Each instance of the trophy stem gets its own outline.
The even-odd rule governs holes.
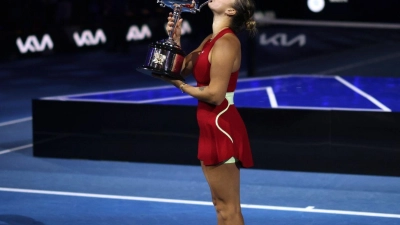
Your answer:
[[[199,12],[200,12],[201,8],[208,4],[209,1],[207,1],[203,3],[197,8],[199,9],[195,9]]]
[[[149,49],[146,58],[145,62],[142,67],[137,68],[137,72],[138,71],[147,75],[156,76],[165,76],[171,79],[185,80],[181,75],[181,71],[184,60],[186,55],[180,46],[174,41],[173,36],[176,30],[178,21],[181,19],[181,12],[188,12],[193,13],[200,12],[201,8],[208,4],[208,0],[199,6],[199,0],[157,0],[157,3],[161,5],[159,6],[171,8],[173,9],[173,19],[174,25],[168,33],[168,38],[163,40],[158,41],[149,45]]]
[[[169,37],[167,41],[169,44],[176,45],[176,44],[173,39],[173,35],[175,31],[176,25],[180,17],[182,10],[182,6],[179,4],[175,4],[174,7],[173,17],[174,21],[174,25],[172,29],[169,33]]]

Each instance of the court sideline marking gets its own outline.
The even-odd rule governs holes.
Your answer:
[[[7,125],[11,125],[23,122],[30,121],[32,120],[32,117],[25,117],[27,118],[23,118],[14,120],[8,121],[1,123],[0,122],[0,127],[7,126]]]
[[[33,147],[33,143],[29,144],[27,144],[22,146],[16,147],[13,148],[0,151],[0,155],[16,151],[28,148]],[[64,134],[59,136],[50,138],[35,142],[37,145],[45,143],[50,141],[54,141],[55,140],[64,138],[68,136],[70,134]]]
[[[28,144],[26,145],[25,145],[13,148],[0,151],[0,155],[16,151],[28,148],[33,147],[33,144]]]
[[[339,76],[335,76],[335,79],[357,93],[366,98],[384,111],[387,112],[391,112],[391,109],[390,109],[373,97],[365,92],[361,90],[344,79]]]
[[[278,105],[275,94],[274,93],[273,88],[269,86],[269,87],[266,88],[267,94],[272,108],[278,108]]]
[[[32,117],[26,117],[24,118],[18,119],[5,122],[1,123],[0,122],[0,127],[8,126],[9,125],[13,125],[19,123],[25,122],[27,121],[31,121],[32,119]],[[0,151],[0,155],[16,151],[28,148],[33,147],[33,144],[29,144],[21,146],[20,146],[8,149],[7,149]]]
[[[55,195],[62,196],[83,197],[90,198],[113,199],[123,200],[138,201],[152,202],[165,203],[186,204],[191,205],[198,205],[213,206],[212,202],[202,201],[181,200],[177,199],[151,198],[147,197],[127,196],[116,195],[94,194],[90,193],[68,192],[41,190],[10,188],[0,187],[0,191],[6,192],[27,193],[32,194]],[[273,206],[263,205],[241,204],[242,208],[257,209],[269,210],[288,211],[302,212],[313,213],[336,214],[342,215],[363,216],[371,217],[394,218],[400,219],[400,214],[375,213],[373,212],[350,211],[338,210],[316,209],[313,205],[313,207],[308,206],[304,208],[295,207],[291,207]]]
[[[129,92],[146,91],[156,90],[163,89],[176,89],[176,87],[169,85],[165,85],[161,86],[157,86],[137,88],[127,89],[113,90],[98,92],[91,92],[69,95],[54,96],[44,97],[40,99],[57,100],[67,100],[67,98],[72,97],[79,97],[87,95],[112,94],[117,93]],[[294,77],[294,75],[273,75],[275,76],[261,77],[245,78],[241,78],[237,81],[240,82],[245,82],[257,80],[271,80],[281,78],[287,78]],[[330,78],[333,76],[325,75],[320,75],[319,78]],[[315,77],[315,75],[300,75],[303,77]],[[191,85],[197,85],[194,83],[187,83]]]
[[[381,109],[348,108],[334,107],[327,107],[287,106],[278,106],[275,95],[272,88],[268,87],[250,88],[240,89],[235,90],[235,93],[241,93],[255,91],[265,90],[267,88],[267,93],[271,104],[271,108],[294,109],[322,110],[344,110],[380,112],[384,111],[387,112],[391,112],[391,109],[390,109],[381,103],[379,101],[338,76],[328,75],[295,75],[279,75],[264,77],[242,78],[237,81],[241,83],[246,82],[268,80],[280,79],[297,77],[306,77],[322,79],[335,79],[372,102]],[[157,87],[137,88],[131,89],[111,91],[101,92],[87,93],[83,93],[74,95],[70,95],[51,97],[43,98],[46,99],[53,99],[74,101],[81,102],[112,102],[110,103],[138,104],[155,103],[165,101],[169,101],[190,99],[192,97],[187,95],[183,96],[174,96],[168,97],[134,101],[126,101],[85,99],[68,99],[68,97],[78,97],[86,95],[96,94],[100,94],[117,93],[129,91],[145,91],[161,89],[166,88],[175,88],[168,86],[159,86]]]
[[[175,97],[159,98],[147,100],[136,101],[134,102],[138,104],[153,103],[166,101],[179,100],[188,99],[192,99],[193,97],[189,95],[187,95],[183,96]],[[249,88],[239,89],[235,90],[234,94],[239,93],[244,93],[248,92],[265,90],[265,87],[259,87],[255,88]]]
[[[352,111],[365,111],[378,112],[382,112],[382,110],[378,109],[371,109],[351,108],[331,107],[317,107],[297,106],[279,106],[277,102],[277,100],[272,87],[270,87],[270,86],[266,88],[266,90],[271,106],[271,108],[288,109],[297,109],[320,110],[333,110]]]

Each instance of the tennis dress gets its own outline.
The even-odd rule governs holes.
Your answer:
[[[197,108],[197,119],[199,127],[198,158],[206,165],[215,165],[234,157],[240,161],[243,167],[249,167],[253,166],[253,160],[247,132],[245,125],[233,102],[233,97],[237,82],[238,76],[238,71],[231,74],[226,96],[222,104],[217,106],[199,100]],[[207,58],[215,42],[225,34],[234,32],[228,28],[223,30],[213,39],[207,42],[204,46],[193,69],[193,75],[197,82],[197,87],[208,86],[210,82],[210,69],[211,65]]]

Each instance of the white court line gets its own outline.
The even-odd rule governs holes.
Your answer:
[[[181,100],[194,98],[193,97],[189,95],[185,95],[183,96],[178,96],[162,98],[158,98],[146,100],[136,101],[123,101],[107,100],[103,100],[83,99],[65,99],[63,98],[59,100],[62,100],[74,101],[83,102],[101,102],[116,103],[135,104],[139,104],[152,103],[168,101]],[[254,88],[240,89],[235,91],[235,93],[243,93],[247,92],[256,91],[265,90],[265,87],[257,87],[259,88]]]
[[[130,101],[112,100],[108,100],[90,99],[83,99],[85,98],[79,99],[69,99],[65,97],[56,97],[58,98],[46,99],[47,100],[56,100],[72,102],[93,102],[110,103],[115,103],[132,104],[136,104],[141,102],[139,101]]]
[[[174,86],[170,85],[164,86],[166,85],[162,86],[151,87],[139,88],[114,90],[99,92],[92,92],[84,93],[69,95],[53,96],[40,98],[40,99],[53,100],[66,100],[70,101],[71,100],[67,98],[69,97],[78,97],[88,95],[106,94],[113,93],[133,92],[142,91],[152,90],[165,89],[175,88]],[[329,75],[297,75],[291,74],[293,75],[278,75],[263,77],[242,78],[238,79],[238,82],[243,82],[258,81],[276,79],[281,78],[302,77],[323,78],[333,78],[333,76]],[[92,100],[90,101],[96,101],[94,100],[90,99]],[[195,84],[190,84],[193,85]]]
[[[93,95],[114,93],[133,92],[151,90],[166,89],[171,88],[175,88],[174,86],[170,85],[162,85],[164,86],[148,87],[140,88],[126,89],[114,90],[98,92],[92,92],[76,94],[68,95],[54,96],[44,97],[40,99],[54,99],[72,97],[77,97],[85,95]]]
[[[32,120],[32,117],[25,117],[27,118],[23,118],[9,121],[1,123],[0,122],[0,127],[7,126],[7,125],[11,125],[23,122],[30,121]]]
[[[266,89],[269,99],[270,103],[272,108],[278,108],[278,104],[273,90],[272,87],[267,87]]]
[[[66,192],[57,191],[37,190],[29,189],[7,188],[1,187],[0,191],[7,192],[27,193],[34,194],[54,195],[63,196],[83,197],[90,198],[113,199],[123,200],[151,202],[166,203],[185,204],[190,205],[196,205],[213,206],[212,202],[202,201],[181,200],[177,199],[152,198],[146,197],[128,196],[114,195],[96,194],[88,193]],[[241,204],[242,208],[257,209],[269,210],[288,211],[300,212],[315,213],[334,214],[345,215],[360,216],[373,217],[396,218],[400,219],[400,214],[375,213],[373,212],[350,211],[338,210],[316,209],[314,207],[307,207],[303,208],[295,207],[291,207],[273,206],[263,205]]]
[[[361,95],[366,98],[380,108],[384,111],[387,112],[391,112],[391,109],[390,109],[376,99],[370,95],[366,93],[350,83],[339,76],[335,76],[336,81],[337,80],[357,93]]]
[[[276,108],[281,109],[293,109],[308,110],[331,111],[331,110],[350,111],[355,111],[372,112],[382,112],[382,110],[380,109],[372,109],[354,108],[349,108],[331,107],[319,107],[295,106],[279,106]]]
[[[193,97],[189,95],[187,95],[183,96],[173,97],[161,98],[146,100],[138,101],[135,103],[142,104],[147,103],[151,103],[167,101],[180,100],[193,98]]]
[[[186,96],[180,96],[161,98],[151,99],[147,100],[131,101],[112,100],[84,99],[85,98],[79,99],[70,99],[63,97],[57,97],[57,100],[63,100],[71,102],[94,102],[109,103],[113,103],[132,104],[140,104],[151,103],[167,101],[180,100],[193,98],[189,95],[184,95]]]
[[[0,151],[0,155],[16,151],[28,148],[33,147],[33,144],[26,144],[28,145],[18,146],[20,147],[15,147],[13,148]],[[36,144],[41,144],[46,142],[55,140],[59,139],[64,138],[69,135],[59,135],[61,136],[46,139],[36,142]]]
[[[335,77],[331,75],[321,75],[315,74],[311,75],[303,74],[291,74],[289,75],[277,75],[262,77],[258,77],[242,78],[237,81],[239,82],[243,82],[258,81],[276,79],[293,78],[293,77],[298,78],[303,77],[308,78],[312,78],[327,79]]]
[[[0,151],[0,155],[16,151],[28,148],[33,147],[33,144],[28,144],[26,145],[25,145],[13,148]]]
[[[303,77],[325,79],[329,79],[334,78],[341,82],[350,88],[371,101],[376,104],[381,104],[377,106],[383,109],[381,110],[370,109],[348,108],[312,107],[278,106],[276,103],[276,108],[297,109],[327,110],[341,110],[364,111],[375,111],[382,112],[382,110],[387,112],[391,112],[391,110],[371,96],[360,90],[354,86],[345,81],[341,78],[337,76],[327,75],[300,75],[292,74],[290,75],[279,75],[263,77],[243,78],[239,79],[238,82],[244,82],[259,81],[276,79],[291,78],[295,77],[298,78]],[[154,103],[158,102],[188,99],[192,97],[190,95],[154,99],[135,101],[126,101],[104,100],[82,99],[68,99],[68,97],[76,97],[80,96],[97,94],[118,93],[130,91],[136,91],[155,90],[165,88],[176,88],[169,86],[160,86],[156,87],[140,88],[133,89],[119,90],[102,92],[86,93],[78,94],[74,95],[70,95],[51,97],[43,98],[46,99],[52,99],[72,101],[83,102],[99,102],[114,103],[137,104]],[[241,93],[262,90],[266,87],[261,87],[257,88],[238,89],[234,93]],[[271,104],[275,104],[272,100],[271,102],[272,95],[269,95]]]
[[[139,104],[148,103],[152,103],[166,101],[180,100],[184,99],[188,99],[193,98],[193,97],[189,95],[185,95],[185,96],[174,97],[162,98],[148,100],[138,101],[135,103],[141,103]],[[247,92],[256,91],[264,90],[266,88],[264,87],[258,87],[256,88],[250,88],[235,90],[234,94],[235,93],[243,93]]]

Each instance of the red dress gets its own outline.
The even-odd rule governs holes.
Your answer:
[[[220,105],[216,106],[199,100],[197,110],[197,119],[200,131],[199,135],[198,152],[198,159],[202,161],[206,165],[215,165],[229,159],[233,156],[239,160],[244,168],[253,166],[253,160],[246,128],[241,117],[232,101],[227,97]],[[216,41],[226,33],[234,33],[230,28],[221,31],[214,39],[209,41],[204,45],[203,50],[194,66],[193,75],[197,82],[197,87],[208,86],[210,82],[210,69],[211,65],[208,59],[209,53]],[[232,95],[236,87],[239,71],[231,74],[229,84],[227,89],[228,95]]]

